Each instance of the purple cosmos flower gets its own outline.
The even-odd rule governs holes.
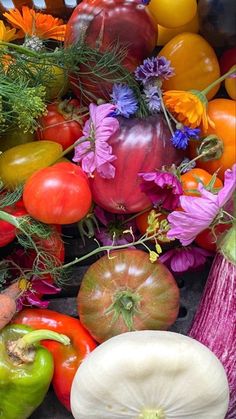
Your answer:
[[[154,57],[148,58],[144,60],[142,65],[138,66],[136,70],[135,71],[135,76],[136,80],[141,81],[144,85],[148,82],[158,79],[167,79],[172,76],[174,75],[174,70],[170,65],[170,61],[166,59],[166,58],[162,56],[163,57]]]
[[[145,100],[145,101],[147,104],[148,108],[151,113],[159,112],[161,108],[161,102],[160,98],[158,94],[158,90],[157,86],[153,86],[152,84],[148,84],[144,90]]]
[[[83,131],[83,136],[79,139],[79,143],[75,148],[75,153],[72,160],[75,162],[81,162],[83,171],[91,175],[96,170],[103,178],[113,178],[115,175],[115,167],[110,163],[117,159],[112,153],[112,147],[107,143],[112,134],[117,131],[119,127],[119,123],[117,119],[108,115],[115,111],[115,106],[111,104],[103,104],[98,106],[94,104],[90,104],[89,108],[90,114],[90,119],[85,124]]]
[[[115,111],[115,115],[121,115],[127,118],[136,113],[138,109],[138,102],[133,91],[129,86],[122,84],[116,84],[116,82],[113,86],[113,90],[111,95],[112,101],[112,102],[115,106],[116,110]]]
[[[191,270],[196,270],[204,265],[208,257],[213,255],[212,253],[204,249],[198,247],[192,246],[187,246],[189,247],[171,249],[164,254],[159,257],[159,260],[163,263],[175,273],[182,273]]]
[[[197,129],[192,129],[185,126],[182,126],[182,127],[178,129],[177,128],[172,137],[171,140],[173,144],[177,149],[181,149],[185,150],[187,147],[190,139],[199,139],[199,137],[200,129],[196,128]]]
[[[101,244],[105,246],[113,244],[114,245],[120,245],[130,243],[134,240],[130,232],[124,233],[123,232],[132,228],[132,233],[135,234],[137,229],[136,224],[134,220],[128,221],[126,224],[124,215],[113,214],[108,212],[97,206],[94,208],[94,213],[96,217],[100,222],[104,226],[99,228],[95,233],[97,239]]]
[[[47,308],[49,304],[49,301],[42,301],[41,299],[43,295],[52,295],[56,294],[61,291],[61,289],[52,284],[47,280],[39,279],[35,278],[28,282],[26,281],[25,289],[17,300],[17,310],[19,311],[25,306],[35,306],[41,308]]]
[[[159,170],[154,172],[144,173],[139,173],[139,175],[142,179],[140,186],[141,190],[148,196],[154,206],[162,205],[163,208],[170,211],[176,208],[179,204],[179,198],[183,192],[181,184],[177,177],[173,173]]]
[[[167,234],[167,237],[179,239],[182,245],[186,246],[193,242],[197,235],[202,231],[209,227],[220,211],[228,202],[231,199],[232,195],[236,188],[236,164],[234,164],[232,170],[226,170],[224,178],[224,187],[216,194],[207,191],[201,183],[198,184],[198,189],[201,195],[200,197],[186,196],[180,197],[180,205],[184,211],[175,211],[168,215],[168,220],[171,227]]]

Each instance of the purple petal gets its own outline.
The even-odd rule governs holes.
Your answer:
[[[55,285],[50,283],[47,281],[40,279],[33,279],[32,282],[32,290],[40,294],[48,294],[53,295],[51,294],[56,294],[61,291],[61,288],[56,287]]]
[[[236,164],[234,164],[231,171],[230,169],[229,169],[225,171],[224,178],[224,185],[222,189],[218,192],[218,204],[221,208],[222,207],[229,201],[232,195],[236,188]]]

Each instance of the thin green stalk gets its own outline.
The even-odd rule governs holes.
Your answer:
[[[234,65],[229,71],[220,77],[204,89],[201,92],[202,94],[207,95],[211,89],[223,81],[228,77],[233,74],[236,73],[236,65]]]
[[[153,236],[142,236],[139,240],[124,244],[120,245],[106,246],[100,246],[89,253],[78,258],[77,257],[72,261],[68,263],[61,266],[60,268],[65,269],[66,269],[89,258],[101,252],[110,251],[128,248],[133,246],[142,245],[147,241],[149,241],[155,238],[156,234],[151,235]],[[145,247],[149,250],[147,246],[145,244]]]

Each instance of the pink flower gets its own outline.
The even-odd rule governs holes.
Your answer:
[[[200,248],[192,246],[190,246],[183,248],[176,248],[168,251],[158,258],[163,263],[175,273],[182,273],[191,270],[195,270],[201,267],[206,263],[207,257],[212,256],[212,253]]]
[[[23,281],[23,287],[21,296],[17,300],[17,310],[19,311],[25,306],[35,306],[41,308],[47,308],[49,304],[49,301],[41,300],[42,296],[46,294],[51,295],[56,294],[62,290],[51,283],[47,280],[39,279],[33,279],[30,281]]]
[[[139,173],[139,175],[143,181],[140,185],[141,190],[148,196],[154,206],[160,205],[165,209],[170,211],[176,208],[179,204],[179,198],[183,192],[181,184],[177,177],[173,173],[165,171],[158,170],[154,172],[144,173]]]
[[[167,234],[168,237],[172,239],[174,238],[179,239],[182,245],[186,246],[193,242],[197,235],[202,231],[209,227],[221,210],[231,198],[236,186],[236,165],[235,163],[231,171],[229,168],[225,173],[224,184],[223,188],[215,195],[205,189],[203,185],[199,182],[198,189],[201,193],[201,197],[184,196],[180,197],[180,205],[184,211],[175,211],[168,215],[168,220],[171,227]]]
[[[87,173],[91,175],[95,170],[104,178],[113,178],[115,175],[115,168],[111,163],[117,158],[112,153],[112,147],[107,143],[112,134],[117,131],[119,127],[119,123],[116,118],[109,116],[117,108],[112,104],[106,104],[100,105],[90,104],[89,108],[90,114],[90,119],[85,124],[83,131],[83,135],[79,140],[78,144],[75,148],[75,154],[73,158],[73,162],[82,162],[82,169]]]

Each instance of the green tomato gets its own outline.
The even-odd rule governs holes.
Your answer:
[[[59,158],[62,153],[62,147],[60,144],[50,141],[34,141],[36,142],[31,142],[14,147],[6,151],[0,155],[0,178],[7,189],[13,189],[22,183],[32,175],[37,170],[48,166],[54,163]]]
[[[3,135],[0,139],[0,151],[3,152],[13,147],[30,142],[33,142],[35,138],[34,134],[29,132],[22,132],[24,131],[13,129],[15,130],[10,130]]]

